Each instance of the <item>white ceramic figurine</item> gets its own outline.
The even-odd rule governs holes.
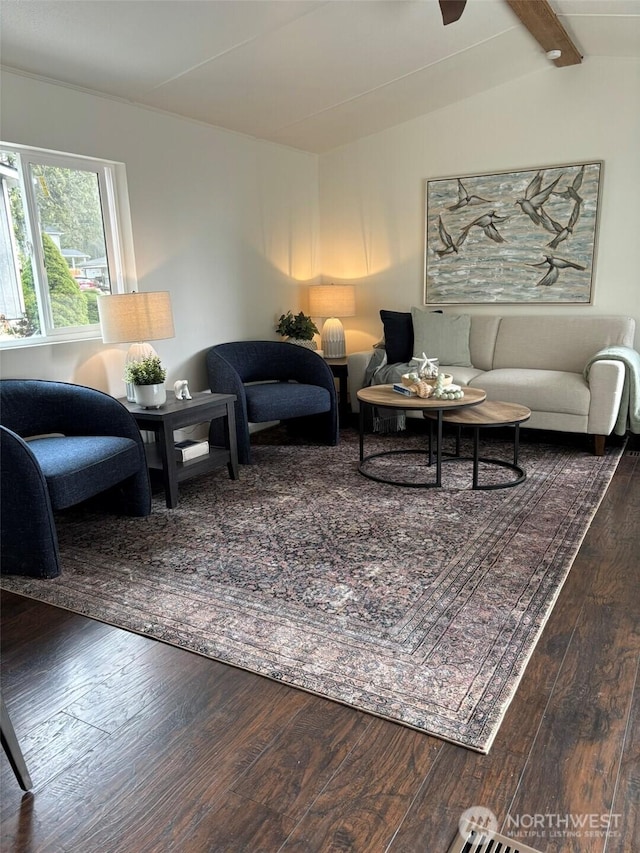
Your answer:
[[[192,398],[189,391],[188,384],[188,380],[179,380],[174,383],[174,393],[177,400],[191,400]]]

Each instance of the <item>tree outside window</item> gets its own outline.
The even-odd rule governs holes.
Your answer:
[[[116,212],[122,200],[117,198],[115,164],[0,144],[0,345],[96,337],[99,331],[97,304],[100,295],[124,290],[124,262]]]

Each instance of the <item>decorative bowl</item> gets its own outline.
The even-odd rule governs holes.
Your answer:
[[[408,373],[401,376],[401,380],[402,384],[406,386],[411,386],[415,381],[414,374]],[[453,376],[450,374],[444,373],[444,385],[445,387],[453,383]],[[435,386],[436,382],[436,377],[432,378],[428,378],[421,381],[426,381],[429,385]]]

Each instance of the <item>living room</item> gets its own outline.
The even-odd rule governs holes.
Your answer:
[[[185,377],[194,391],[208,388],[204,352],[214,344],[242,339],[275,339],[276,317],[288,310],[307,310],[307,286],[321,282],[352,283],[356,286],[356,316],[344,320],[348,352],[368,349],[381,335],[379,309],[405,311],[424,302],[424,182],[430,178],[603,161],[592,305],[500,305],[502,314],[624,314],[636,319],[635,349],[640,348],[640,299],[638,287],[640,208],[634,187],[640,185],[640,119],[637,108],[640,94],[640,58],[636,55],[588,55],[580,65],[560,69],[548,63],[534,71],[316,153],[269,141],[91,91],[9,68],[2,67],[2,139],[12,143],[117,161],[125,164],[139,290],[171,292],[176,335],[155,345],[168,369],[168,384]],[[107,346],[97,337],[92,340],[2,350],[2,376],[58,380],[83,384],[121,397],[125,346]],[[393,776],[391,745],[399,748],[407,765],[422,748],[413,742],[396,740],[380,729],[376,735],[388,764],[379,765]],[[521,742],[512,750],[505,746],[501,783],[527,747]],[[295,701],[268,687],[263,712],[286,701],[293,716]],[[456,759],[459,772],[482,773],[479,756]],[[224,675],[237,701],[251,693],[251,686]],[[430,755],[420,751],[415,776],[426,776]],[[626,508],[623,484],[608,523]],[[465,313],[496,313],[494,305],[464,306]],[[631,823],[626,836],[615,849],[632,850]],[[450,824],[440,827],[441,837],[451,837]],[[581,813],[592,813],[591,803],[580,802]],[[168,668],[181,664],[166,651]],[[607,529],[606,518],[596,527],[602,537]],[[205,845],[172,849],[218,849]],[[393,809],[410,808],[406,798]],[[61,617],[51,616],[52,624],[63,625]],[[384,849],[354,845],[345,849]],[[117,655],[118,640],[108,635]]]
[[[274,324],[282,312],[307,308],[306,286],[320,281],[356,283],[357,316],[344,321],[348,351],[365,350],[381,336],[379,309],[407,310],[422,303],[424,284],[424,186],[426,178],[492,172],[602,160],[604,165],[592,305],[577,307],[582,313],[625,314],[635,317],[637,337],[640,313],[636,279],[638,206],[631,191],[638,175],[637,58],[588,57],[581,65],[561,69],[550,67],[320,155],[312,154],[3,70],[2,82],[2,138],[16,143],[123,162],[126,168],[139,290],[170,290],[177,335],[157,347],[168,368],[168,383],[186,377],[193,389],[207,388],[202,353],[209,346],[226,340],[275,339]],[[84,383],[120,395],[122,361],[99,341],[3,352],[3,375],[55,379]],[[576,306],[503,306],[503,313],[557,313],[576,311]],[[493,306],[472,306],[474,312],[492,313]]]

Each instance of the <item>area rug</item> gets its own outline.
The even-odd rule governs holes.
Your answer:
[[[147,519],[120,518],[85,508],[69,511],[58,519],[64,573],[53,581],[4,576],[4,588],[158,639],[412,727],[476,751],[487,753],[586,531],[620,459],[619,447],[598,458],[578,448],[524,443],[520,459],[528,475],[523,485],[491,492],[472,491],[470,462],[445,462],[442,489],[412,489],[378,483],[359,475],[357,435],[346,430],[337,448],[265,441],[254,449],[255,465],[241,467],[239,481],[229,480],[226,469],[181,483],[179,506],[167,511],[162,493],[154,498],[153,514]],[[367,437],[367,451],[422,447],[421,435]],[[398,455],[380,463],[401,466],[401,475],[430,475],[422,457]],[[484,453],[508,458],[511,445],[494,442]]]

